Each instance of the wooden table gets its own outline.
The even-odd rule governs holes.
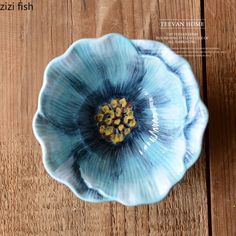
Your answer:
[[[202,236],[206,235],[231,236],[236,235],[236,97],[236,0],[230,0],[96,0],[32,0],[34,10],[22,11],[0,11],[0,139],[0,235],[141,235],[185,235]],[[117,203],[91,204],[78,200],[68,188],[51,179],[44,169],[41,157],[41,150],[32,133],[32,118],[36,110],[38,94],[42,84],[43,71],[48,62],[54,57],[63,53],[73,41],[86,37],[98,37],[110,32],[119,32],[131,38],[158,39],[168,44],[189,60],[199,81],[202,96],[209,109],[210,118],[204,146],[200,159],[173,190],[165,200],[158,204],[133,207],[125,207]],[[207,38],[198,40],[194,43],[173,41],[167,41],[173,32],[183,33],[190,32]],[[177,22],[187,20],[198,21],[205,19],[205,27],[172,27],[160,22],[167,21]]]

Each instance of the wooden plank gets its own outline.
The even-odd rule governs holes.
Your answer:
[[[211,48],[218,48],[218,52],[206,58],[207,71],[206,69],[208,103],[210,116],[209,129],[209,144],[210,166],[210,173],[212,220],[212,231],[213,235],[236,235],[236,104],[236,52],[236,1],[218,1],[210,0],[205,2],[206,34],[209,38],[206,42],[206,47]]]
[[[0,12],[0,47],[1,51],[0,58],[2,65],[0,69],[0,104],[2,111],[0,115],[0,168],[1,172],[0,185],[1,192],[0,197],[0,235],[152,235],[208,235],[208,229],[206,182],[204,153],[198,162],[187,174],[181,183],[176,186],[166,200],[158,204],[154,204],[149,206],[125,207],[117,203],[90,204],[79,200],[64,186],[51,179],[46,173],[43,167],[41,157],[41,150],[32,133],[31,122],[36,109],[39,90],[42,84],[42,78],[45,67],[52,58],[64,52],[73,41],[83,37],[97,37],[110,32],[120,32],[132,38],[146,38],[155,39],[168,31],[160,29],[159,19],[200,18],[200,0],[174,0],[161,1],[151,0],[143,1],[139,0],[127,1],[107,0],[55,1],[40,0],[42,1],[34,1],[34,10],[30,12]],[[201,58],[189,57],[191,63],[201,86],[202,76],[202,69]],[[194,45],[182,44],[172,44],[173,47],[189,47]],[[200,41],[193,47],[201,47]]]

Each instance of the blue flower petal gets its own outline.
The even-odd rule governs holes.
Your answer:
[[[92,153],[85,159],[80,160],[81,175],[88,185],[93,188],[98,190],[105,196],[109,197],[126,205],[133,205],[153,203],[162,199],[166,196],[172,186],[180,180],[185,172],[184,161],[184,155],[186,151],[184,133],[171,142],[153,141],[149,136],[145,135],[135,144],[135,149],[128,148],[120,152],[121,155],[114,156],[110,156],[108,151],[103,157],[98,156],[94,153]]]
[[[46,79],[40,95],[39,108],[40,112],[45,116],[56,126],[62,129],[69,130],[75,130],[78,128],[78,124],[79,110],[85,98],[84,94],[86,90],[83,85],[79,86],[77,82],[77,88],[75,88],[75,84],[73,85],[69,78],[72,78],[72,76],[66,75],[57,70],[56,71],[53,65],[52,67],[49,67],[46,73]],[[81,92],[78,91],[81,90]]]
[[[148,116],[150,120],[146,119],[146,123],[152,122],[149,127],[155,126],[155,122],[157,123],[158,133],[158,137],[162,136],[164,138],[172,139],[182,131],[184,127],[187,114],[186,101],[183,91],[182,84],[178,76],[168,69],[168,68],[159,58],[151,56],[147,55],[143,56],[144,60],[144,64],[146,71],[145,75],[141,84],[143,91],[142,95],[148,98],[150,103],[149,107],[144,111],[151,114]]]
[[[197,102],[194,118],[191,123],[186,126],[184,131],[187,143],[187,149],[185,159],[185,165],[187,169],[191,167],[195,162],[198,158],[200,154],[202,145],[202,142],[204,131],[206,127],[208,119],[208,112],[204,104],[203,104],[200,99],[198,103]]]
[[[39,114],[36,114],[34,120],[33,125],[34,133],[41,145],[43,152],[43,159],[44,165],[47,171],[52,177],[68,186],[76,195],[82,199],[93,202],[97,202],[108,201],[109,199],[104,197],[99,193],[95,190],[88,187],[82,178],[80,172],[76,157],[74,157],[75,149],[76,151],[81,139],[79,132],[74,132],[67,134],[61,130],[51,124],[46,118]]]
[[[206,108],[202,102],[200,98],[199,89],[197,82],[192,71],[191,67],[187,61],[182,57],[178,55],[165,45],[163,43],[149,40],[131,40],[134,44],[139,52],[145,55],[150,55],[160,59],[167,65],[169,69],[179,77],[182,83],[184,94],[186,100],[187,110],[187,115],[185,123],[185,128],[184,130],[187,143],[187,151],[185,157],[186,168],[188,169],[198,158],[200,154],[202,143],[202,137],[206,127],[208,120],[208,113]]]
[[[112,33],[114,34],[109,34],[97,39],[91,39],[79,40],[75,47],[76,52],[78,56],[85,64],[90,66],[91,70],[96,71],[98,81],[103,81],[107,79],[115,85],[125,83],[130,79],[135,79],[139,77],[143,74],[143,70],[142,61],[136,49],[129,39],[121,35]],[[92,82],[97,83],[97,81]]]
[[[167,65],[169,69],[177,75],[181,80],[187,105],[188,112],[187,119],[186,123],[191,123],[192,119],[194,119],[195,109],[197,103],[200,97],[198,85],[193,73],[191,67],[187,61],[182,57],[178,55],[167,46],[160,42],[149,40],[132,40],[132,41],[142,55],[151,55],[157,57],[163,61]]]

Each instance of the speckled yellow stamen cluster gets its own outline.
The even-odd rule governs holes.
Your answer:
[[[103,138],[115,144],[122,142],[127,135],[130,134],[131,130],[136,126],[136,121],[133,112],[131,104],[127,102],[125,98],[120,98],[122,99],[115,98],[110,101],[110,103],[103,104],[99,109],[96,118],[97,123],[99,132]]]

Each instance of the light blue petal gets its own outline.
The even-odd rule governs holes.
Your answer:
[[[78,53],[78,49],[84,44],[85,40],[79,40],[70,46],[68,50],[62,55],[56,58],[49,63],[44,74],[44,83],[40,95],[40,103],[39,101],[40,112],[42,113],[56,125],[69,129],[75,129],[77,125],[79,110],[87,95],[91,93],[99,87],[103,81],[99,77],[96,68],[86,61],[83,60],[83,53]],[[88,40],[89,42],[93,40]],[[86,54],[86,49],[84,53]]]
[[[202,137],[208,121],[208,113],[206,108],[202,102],[200,98],[198,85],[193,73],[191,67],[187,61],[182,57],[173,52],[170,48],[163,44],[164,43],[148,40],[131,40],[134,44],[139,52],[145,55],[151,55],[160,59],[169,67],[169,69],[179,77],[182,83],[184,94],[186,99],[187,111],[188,112],[185,123],[185,129],[184,129],[187,145],[187,151],[185,157],[186,169],[193,165],[198,158],[200,154],[202,145]]]
[[[129,206],[134,205],[153,203],[161,200],[166,196],[172,186],[180,180],[185,173],[184,156],[186,149],[183,132],[180,136],[171,142],[167,143],[163,143],[162,141],[152,141],[149,136],[142,137],[135,147],[135,150],[127,149],[118,157],[106,155],[107,156],[100,157],[94,154],[85,159],[80,161],[81,175],[88,185],[95,189],[98,189],[102,194],[122,203]]]
[[[57,180],[63,183],[69,187],[80,199],[87,201],[96,203],[97,202],[102,202],[109,201],[112,200],[106,197],[105,197],[100,193],[96,190],[88,186],[81,176],[80,170],[79,168],[75,171],[74,167],[75,161],[74,157],[72,156],[55,171],[55,175],[58,176]]]
[[[143,74],[143,70],[142,61],[136,49],[129,39],[121,35],[113,33],[114,34],[109,34],[97,39],[84,39],[80,40],[76,43],[74,48],[76,56],[86,65],[93,71],[97,74],[97,81],[91,81],[95,84],[99,82],[107,79],[114,85],[122,84],[128,82],[128,80],[133,78],[135,79],[139,77]]]
[[[182,57],[178,55],[174,52],[167,46],[160,42],[149,40],[131,40],[137,48],[141,54],[147,55],[151,55],[157,57],[163,61],[169,68],[173,72],[179,77],[182,83],[187,105],[188,113],[186,122],[190,124],[193,118],[194,120],[195,107],[199,99],[199,90],[197,82],[192,71],[191,67],[187,61]]]
[[[186,126],[184,131],[187,143],[187,149],[185,157],[185,165],[187,169],[189,168],[195,163],[199,156],[201,151],[203,135],[208,121],[208,112],[204,104],[203,104],[200,99],[196,107],[196,111],[194,117],[194,118],[191,123]]]
[[[50,172],[54,173],[56,169],[66,161],[71,155],[73,151],[81,140],[80,134],[76,131],[69,134],[66,133],[62,130],[53,125],[48,119],[44,117],[40,114],[36,114],[34,120],[33,124],[34,132],[42,147],[44,156],[44,163]]]
[[[74,132],[70,134],[67,134],[61,130],[55,127],[45,118],[41,114],[36,114],[34,119],[33,126],[34,133],[41,145],[43,152],[43,162],[46,169],[49,174],[54,178],[60,182],[66,185],[80,198],[88,201],[95,202],[108,201],[109,199],[105,198],[95,190],[90,188],[86,185],[84,181],[81,177],[79,167],[75,169],[72,167],[75,163],[74,153],[77,147],[81,140],[80,134],[78,132]]]
[[[73,84],[69,79],[74,77],[71,75],[60,73],[60,71],[55,69],[55,66],[51,65],[47,70],[45,76],[44,86],[41,90],[39,102],[39,111],[45,116],[53,123],[57,126],[63,128],[61,129],[66,129],[75,130],[78,124],[79,110],[84,101],[85,97],[83,93],[85,92],[83,85],[79,86],[78,82]]]
[[[143,56],[144,60],[144,64],[146,72],[141,85],[143,90],[143,94],[149,101],[150,107],[147,109],[145,109],[146,113],[151,113],[146,117],[150,117],[150,120],[146,120],[145,123],[152,122],[155,120],[154,111],[156,112],[156,120],[158,128],[158,135],[169,139],[172,139],[182,131],[184,127],[187,114],[186,101],[185,95],[183,92],[182,84],[178,76],[168,69],[168,68],[159,58],[151,56],[146,55]],[[155,124],[151,124],[152,128]]]

